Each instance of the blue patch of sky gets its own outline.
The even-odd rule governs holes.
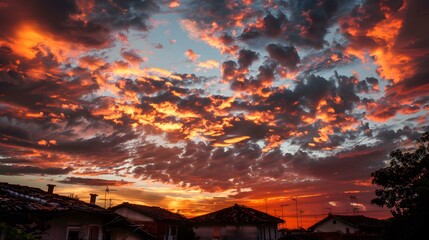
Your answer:
[[[180,15],[177,13],[173,13],[165,14],[161,13],[153,16],[151,20],[154,24],[154,28],[149,33],[147,37],[143,39],[139,39],[135,37],[131,37],[129,41],[132,48],[140,49],[148,59],[144,64],[145,67],[157,67],[166,69],[173,72],[182,73],[194,73],[198,75],[202,73],[207,76],[219,76],[220,72],[218,68],[214,69],[205,69],[197,71],[197,63],[206,61],[212,59],[217,61],[221,64],[225,58],[225,57],[221,55],[217,49],[209,46],[204,42],[191,39],[186,31],[180,25]],[[195,63],[189,62],[184,54],[189,49],[191,49],[200,56]],[[162,48],[156,48],[157,44],[162,44]]]

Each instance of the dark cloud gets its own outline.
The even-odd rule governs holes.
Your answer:
[[[293,0],[288,2],[288,7],[291,14],[290,21],[290,31],[286,33],[291,41],[298,45],[310,46],[316,48],[322,48],[326,43],[325,38],[329,28],[342,16],[347,14],[350,8],[354,6],[354,0],[340,1],[342,0],[325,0],[321,1],[311,0]]]
[[[266,62],[265,64],[260,66],[258,69],[259,71],[259,75],[258,73],[257,78],[260,82],[267,83],[271,83],[273,82],[275,78],[275,74],[274,71],[277,65],[271,62]]]
[[[144,62],[144,58],[140,56],[140,54],[135,50],[128,50],[122,49],[121,51],[121,55],[124,59],[133,64],[140,64],[140,63]]]
[[[156,1],[148,0],[140,1],[142,0],[120,1],[114,0],[116,1],[106,1],[96,2],[94,9],[93,15],[91,15],[91,19],[95,21],[103,22],[108,24],[114,29],[127,29],[131,28],[136,29],[142,31],[147,31],[151,28],[147,21],[151,14],[158,12],[160,8]]]
[[[310,106],[315,107],[317,103],[327,96],[332,96],[335,90],[335,86],[333,81],[326,80],[326,79],[320,76],[311,75],[305,78],[305,80],[298,83],[294,90],[297,95],[301,98],[304,104],[308,100],[311,104],[307,105]]]
[[[252,26],[245,28],[241,34],[240,33],[239,39],[248,43],[252,40],[264,36],[270,38],[275,38],[280,36],[286,29],[286,24],[288,21],[286,16],[281,12],[279,12],[276,17],[270,13],[264,16],[261,20],[261,26]]]
[[[163,44],[159,43],[158,43],[153,46],[157,49],[163,49],[164,48]]]
[[[263,18],[263,31],[267,37],[276,37],[280,36],[280,35],[284,29],[282,29],[284,24],[287,20],[286,16],[282,13],[280,12],[277,17],[274,16],[270,13]]]
[[[196,20],[199,24],[205,25],[206,24],[211,24],[215,20],[220,26],[227,27],[232,27],[236,24],[234,20],[234,16],[239,13],[244,14],[244,19],[250,18],[261,11],[248,9],[244,5],[238,4],[230,4],[230,2],[223,0],[218,1],[214,0],[204,1],[192,0],[188,6],[187,4],[188,10],[186,13],[186,17],[190,19]],[[245,10],[251,10],[250,12]]]
[[[222,64],[222,75],[224,79],[231,79],[235,77],[237,68],[238,67],[236,62],[229,60],[231,61],[227,61]]]
[[[6,165],[0,165],[0,174],[3,175],[26,175],[30,174],[31,175],[35,174],[40,175],[62,175],[70,173],[74,169],[70,167],[64,168],[59,168],[51,167],[43,168],[32,166],[28,166],[22,165],[24,166]]]
[[[150,30],[150,26],[147,21],[151,13],[159,11],[158,5],[154,2],[150,0],[140,1],[95,1],[93,6],[90,2],[72,0],[60,1],[51,0],[33,1],[30,2],[18,0],[6,0],[0,10],[0,28],[2,31],[1,38],[8,39],[21,24],[30,22],[36,25],[41,31],[46,32],[62,40],[74,43],[80,43],[87,46],[93,46],[100,47],[110,43],[113,39],[111,35],[112,31],[132,28],[144,31]]]
[[[20,139],[25,140],[29,140],[30,138],[30,134],[27,130],[17,127],[8,125],[5,121],[1,121],[0,130],[1,135],[3,139],[8,138]]]
[[[269,56],[278,62],[283,66],[286,67],[291,70],[295,70],[300,62],[300,58],[296,50],[293,46],[284,46],[277,44],[271,44],[267,45],[266,49],[269,54]]]
[[[383,146],[376,146],[372,147],[362,146],[357,146],[352,149],[340,152],[336,155],[324,158],[320,158],[316,159],[312,158],[307,154],[303,152],[299,152],[293,155],[286,155],[288,164],[295,169],[296,172],[305,176],[310,176],[316,178],[334,180],[349,181],[365,179],[369,179],[372,172],[384,166],[383,159],[385,159],[391,148],[387,149]]]
[[[258,30],[250,28],[246,28],[248,29],[244,29],[240,36],[239,35],[239,39],[246,42],[250,42],[250,41],[255,39],[261,37],[262,35]]]
[[[129,185],[133,183],[134,182],[130,182],[123,180],[110,180],[102,179],[90,178],[72,177],[68,177],[58,182],[66,184],[80,185],[97,186],[120,186]]]
[[[425,11],[429,6],[427,1],[408,1],[406,4],[406,11],[401,28],[398,35],[396,44],[399,45],[396,47],[403,49],[427,49],[429,46],[429,30],[420,23],[426,22],[429,18]],[[385,1],[385,5],[393,4],[395,5],[390,8],[394,10],[399,9],[402,5],[402,1],[396,0],[398,1]]]
[[[31,161],[26,159],[16,158],[4,158],[2,159],[1,159],[0,163],[5,164],[27,164],[31,163]]]
[[[395,148],[395,146],[399,146],[402,139],[406,139],[409,141],[413,141],[417,140],[420,136],[420,134],[414,131],[409,127],[408,126],[404,126],[404,127],[395,131],[395,130],[390,129],[386,128],[384,129],[380,129],[375,137],[376,138],[387,145],[391,146],[391,148]]]
[[[328,33],[329,28],[333,26],[339,18],[348,14],[354,6],[355,0],[342,1],[336,0],[329,0],[319,1],[313,0],[297,1],[293,0],[287,2],[287,6],[276,2],[277,14],[275,15],[268,13],[258,21],[262,23],[256,26],[251,25],[245,28],[238,38],[243,41],[252,45],[256,44],[255,40],[264,37],[272,38],[283,37],[288,41],[294,45],[309,47],[320,49],[324,47],[327,43],[325,37]]]
[[[359,82],[360,83],[356,86],[357,88],[357,92],[364,93],[371,93],[378,92],[379,88],[379,83],[378,79],[371,77],[369,78],[367,78]]]
[[[227,33],[223,33],[219,38],[222,43],[226,45],[230,45],[234,43],[234,38],[230,35]]]
[[[251,66],[253,62],[259,59],[259,54],[256,52],[250,50],[244,49],[243,49],[239,51],[238,59],[238,63],[241,69],[247,69]]]

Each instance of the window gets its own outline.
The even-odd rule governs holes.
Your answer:
[[[70,240],[79,240],[80,231],[80,227],[68,227],[67,230],[67,238],[65,239]]]
[[[99,228],[100,230],[99,226],[89,226],[89,229],[88,240],[98,240],[99,238]]]
[[[170,229],[170,235],[173,235],[171,236],[177,235],[177,227],[171,226]]]

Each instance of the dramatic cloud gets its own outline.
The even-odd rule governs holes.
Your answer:
[[[179,210],[188,216],[209,212],[236,202],[263,209],[267,198],[270,213],[296,196],[304,211],[304,226],[314,223],[314,217],[324,213],[320,208],[331,208],[337,212],[345,212],[359,205],[366,215],[388,218],[388,214],[369,204],[374,189],[371,185],[370,173],[386,165],[389,151],[399,148],[409,148],[422,131],[428,131],[429,114],[428,31],[424,24],[429,21],[426,11],[429,7],[425,1],[378,0],[358,1],[321,0],[223,1],[158,1],[146,0],[120,1],[116,0],[18,1],[0,2],[0,175],[1,181],[26,181],[37,178],[34,184],[58,183],[66,189],[79,185],[84,186],[82,192],[114,185],[119,190],[112,198]],[[350,205],[350,194],[359,199]],[[287,208],[286,216],[293,216],[293,209]]]

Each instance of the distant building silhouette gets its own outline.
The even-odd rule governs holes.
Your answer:
[[[241,205],[234,204],[234,206],[190,219],[190,220],[194,226],[194,230],[197,236],[201,240],[223,239],[246,240],[274,240],[279,238],[279,234],[277,225],[284,222],[283,220],[260,211]]]
[[[361,215],[351,215],[353,216],[345,215],[335,215],[329,214],[328,216],[310,227],[309,226],[309,231],[316,232],[322,232],[327,233],[332,232],[346,234],[368,234],[366,235],[376,234],[380,235],[387,224],[386,221],[368,217]]]
[[[110,209],[125,218],[129,221],[135,226],[137,226],[142,229],[148,233],[156,239],[161,240],[178,240],[178,233],[179,229],[187,219],[181,215],[177,213],[173,213],[165,209],[159,207],[134,204],[129,203],[125,202]]]

